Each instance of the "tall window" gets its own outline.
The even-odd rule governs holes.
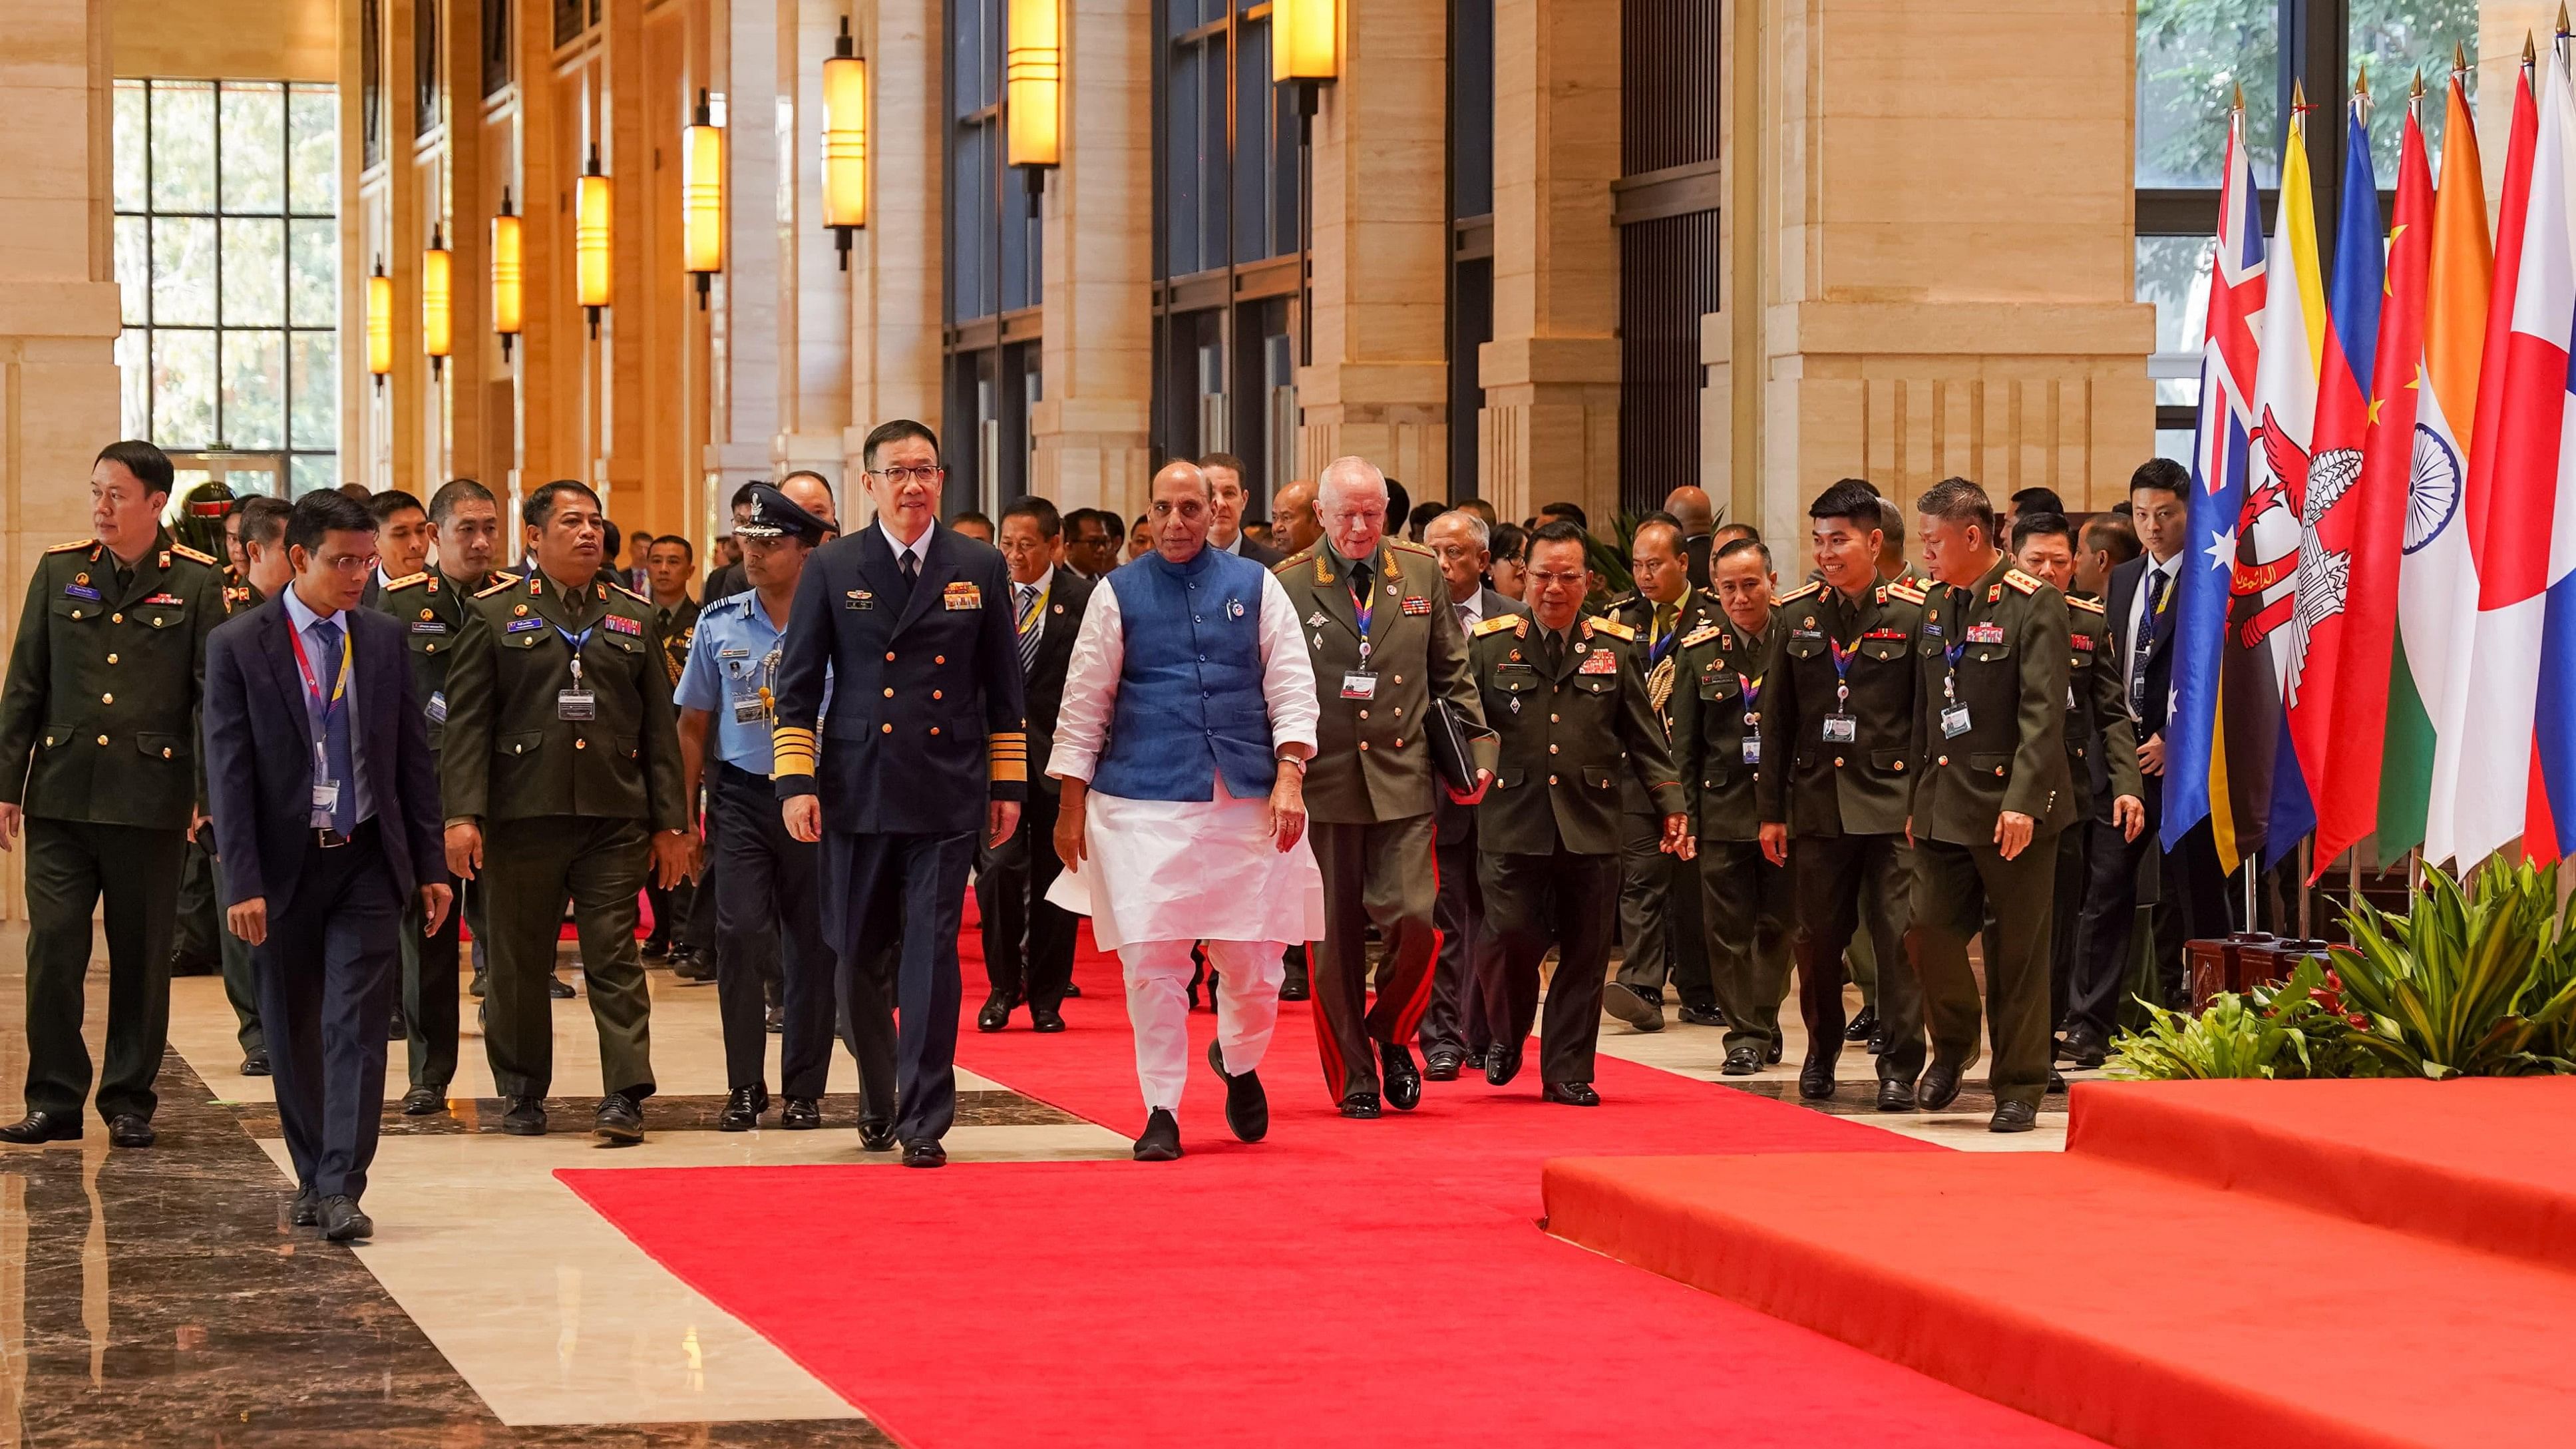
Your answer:
[[[948,0],[947,287],[947,417],[952,435],[946,505],[952,510],[973,507],[992,514],[1029,490],[1031,472],[1029,412],[1040,392],[1041,197],[1029,189],[1027,175],[1006,163],[1004,74],[1008,0]],[[972,447],[963,446],[962,424],[972,422]]]
[[[1720,309],[1721,95],[1716,79],[1723,69],[1717,8],[1687,0],[1630,0],[1622,6],[1622,176],[1613,186],[1613,220],[1619,229],[1621,379],[1619,425],[1619,476],[1622,508],[1635,513],[1658,509],[1673,488],[1700,483],[1701,318]]]
[[[114,95],[115,251],[125,327],[116,348],[123,375],[123,430],[171,449],[286,453],[295,492],[336,483],[338,431],[337,327],[339,322],[337,101],[332,85],[251,81],[118,80]]]

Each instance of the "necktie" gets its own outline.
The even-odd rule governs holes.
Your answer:
[[[1368,608],[1371,595],[1371,571],[1367,563],[1353,565],[1349,580],[1355,600],[1355,607]]]
[[[2168,576],[2162,568],[2151,566],[2146,583],[2142,616],[2133,642],[2129,686],[2132,713],[2142,714],[2145,707],[2147,687],[2147,662],[2156,637],[2168,587]]]
[[[918,583],[918,556],[910,551],[903,553],[901,566],[907,585]]]
[[[349,726],[350,714],[345,697],[338,708],[323,710],[325,759],[329,777],[338,783],[337,797],[330,813],[330,826],[345,836],[355,826],[357,802]],[[342,627],[334,620],[317,620],[309,631],[316,645],[313,663],[323,702],[327,705],[337,689],[342,661]]]
[[[1470,605],[1463,603],[1453,605],[1453,606],[1463,633],[1472,631],[1477,621]]]
[[[915,555],[907,550],[898,554],[898,572],[901,583],[895,603],[898,615],[908,606],[918,575],[918,564]]]
[[[1543,641],[1543,662],[1552,676],[1561,670],[1564,657],[1564,636],[1558,631],[1545,629],[1542,633]]]
[[[1039,629],[1039,596],[1035,586],[1015,584],[1017,625],[1017,646],[1024,677],[1032,671],[1041,637]]]

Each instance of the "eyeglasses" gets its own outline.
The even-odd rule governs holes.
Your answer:
[[[373,554],[359,555],[321,556],[318,560],[324,567],[344,575],[362,574],[376,567],[380,556]]]
[[[910,482],[918,482],[927,485],[937,484],[944,476],[945,468],[935,464],[916,468],[910,468],[902,466],[873,470],[874,476],[898,487]]]

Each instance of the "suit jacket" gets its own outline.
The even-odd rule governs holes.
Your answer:
[[[871,524],[817,549],[807,560],[780,653],[775,715],[783,721],[821,717],[828,669],[832,706],[819,738],[813,729],[781,724],[774,732],[774,775],[780,799],[819,794],[824,829],[858,833],[947,834],[982,830],[989,800],[1024,801],[1028,768],[1024,697],[1007,568],[998,549],[934,523],[909,598],[884,528]]]
[[[1459,805],[1451,801],[1445,788],[1436,791],[1435,816],[1438,844],[1455,846],[1466,843],[1473,837],[1476,807]],[[1525,615],[1529,612],[1524,604],[1487,587],[1482,587],[1480,597],[1479,620],[1511,615]]]
[[[1035,788],[1052,795],[1060,792],[1060,783],[1047,776],[1071,651],[1096,584],[1065,566],[1057,566],[1049,582],[1044,629],[1032,664],[1023,681],[1031,779]]]
[[[292,908],[308,841],[314,737],[283,600],[274,597],[217,627],[207,640],[203,732],[215,838],[227,906],[264,896],[273,915]],[[384,857],[404,898],[420,884],[446,884],[440,792],[402,625],[378,610],[346,610],[358,708],[353,715],[352,751],[368,781]]]
[[[1285,561],[1286,555],[1281,551],[1248,534],[1239,534],[1237,551],[1241,556],[1266,568],[1275,569],[1277,565]]]
[[[2144,699],[2139,703],[2136,736],[2141,743],[2162,733],[2166,724],[2172,669],[2172,644],[2178,613],[2176,605],[2182,556],[2178,555],[2168,564],[2167,607],[2160,619],[2150,619],[2151,645],[2145,665],[2146,683]],[[2152,556],[2143,554],[2113,568],[2108,580],[2104,608],[2114,673],[2125,681],[2129,658],[2134,648],[2130,617]]]

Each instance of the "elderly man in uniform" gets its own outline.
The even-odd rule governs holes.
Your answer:
[[[1426,733],[1434,698],[1446,699],[1474,726],[1482,723],[1448,586],[1430,550],[1388,537],[1389,487],[1379,470],[1356,456],[1328,464],[1319,481],[1318,508],[1325,538],[1279,566],[1276,572],[1304,629],[1319,693],[1319,742],[1307,782],[1315,854],[1325,880],[1328,920],[1313,963],[1319,1046],[1327,1087],[1346,1118],[1379,1117],[1382,1080],[1386,1103],[1408,1111],[1420,1101],[1421,1077],[1409,1047],[1432,992],[1434,890],[1423,863],[1434,854],[1434,801],[1440,790]],[[1374,1008],[1369,1003],[1366,928],[1376,924],[1385,943]]]
[[[1921,1083],[1920,1103],[1928,1111],[1949,1106],[1979,1045],[1978,984],[1965,945],[1991,907],[1998,953],[1984,963],[1986,1010],[1993,1047],[1994,1132],[2031,1131],[2050,1066],[2049,945],[2058,834],[2078,819],[2064,744],[2070,653],[2068,610],[2058,589],[2014,567],[1994,544],[1995,515],[1987,495],[1973,482],[1953,477],[1928,490],[1917,504],[1926,559],[1937,581],[1924,610],[1914,726],[1917,771],[1910,829],[1916,843],[1910,950],[1932,1034],[1932,1059]]]
[[[1155,552],[1113,574],[1093,596],[1075,641],[1049,769],[1063,791],[1053,841],[1065,869],[1050,891],[1058,905],[1091,915],[1097,942],[1121,957],[1147,1122],[1133,1149],[1137,1161],[1169,1161],[1182,1155],[1177,1116],[1187,1076],[1187,995],[1193,941],[1202,941],[1215,974],[1219,1027],[1208,1061],[1227,1089],[1226,1119],[1240,1141],[1259,1142],[1268,1129],[1267,1095],[1256,1074],[1276,1020],[1283,943],[1315,935],[1323,925],[1323,883],[1306,842],[1302,782],[1316,733],[1315,688],[1295,614],[1280,583],[1249,561],[1206,544],[1214,496],[1196,466],[1176,461],[1155,476],[1149,524]]]
[[[1477,864],[1476,806],[1456,803],[1445,791],[1436,803],[1438,882],[1435,917],[1440,934],[1431,1001],[1419,1026],[1426,1080],[1455,1080],[1465,1064],[1480,1068],[1494,1039],[1492,1019],[1482,994],[1477,961],[1491,946]],[[1470,635],[1486,618],[1527,614],[1524,606],[1483,585],[1482,575],[1489,562],[1489,526],[1482,516],[1464,507],[1442,514],[1427,527],[1424,539],[1438,560],[1462,633]]]

